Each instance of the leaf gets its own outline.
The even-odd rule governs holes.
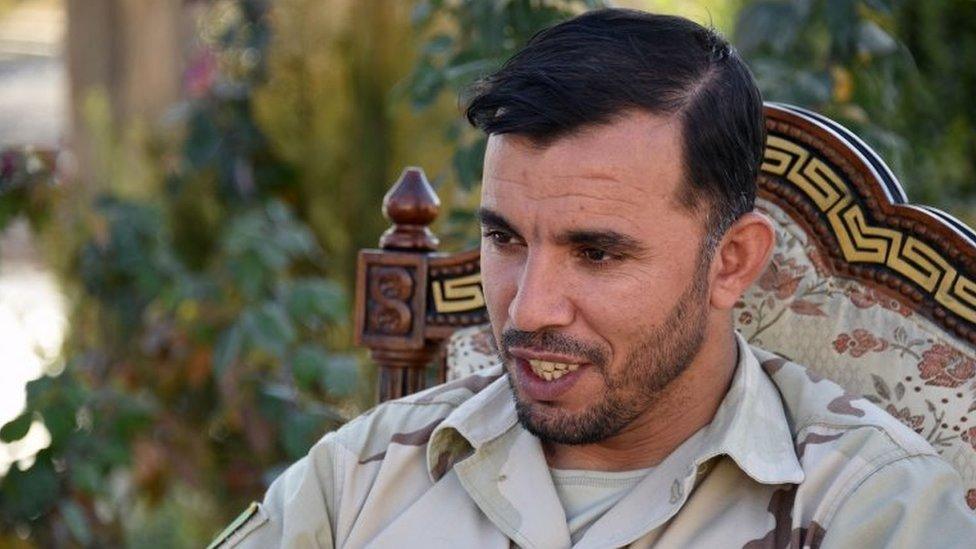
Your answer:
[[[287,253],[289,257],[293,259],[305,256],[310,256],[317,250],[316,241],[313,235],[305,226],[293,221],[286,226],[281,228],[279,234],[276,239],[276,244]]]
[[[883,404],[882,400],[876,396],[870,394],[866,394],[862,397],[877,405],[879,405]]]
[[[831,48],[835,55],[847,57],[855,53],[849,49],[856,41],[859,21],[863,18],[859,17],[856,8],[857,2],[846,0],[830,0],[822,12],[823,22],[830,31]]]
[[[929,400],[927,398],[925,401],[928,409],[930,413],[936,413],[936,409],[935,405]]]
[[[880,396],[885,400],[891,400],[891,393],[884,379],[879,376],[875,374],[871,374],[873,381],[874,387],[879,396]]]
[[[287,348],[297,337],[296,331],[284,308],[279,304],[272,302],[267,302],[257,310],[246,313],[249,340],[258,348],[271,354],[280,359],[284,357]]]
[[[423,61],[414,69],[409,82],[409,88],[414,108],[419,109],[425,108],[432,104],[439,95],[445,84],[442,72],[428,62]]]
[[[75,430],[77,426],[77,416],[78,408],[76,404],[66,399],[56,399],[42,410],[43,421],[45,426],[49,432],[53,441],[61,441],[69,437]],[[52,441],[52,448],[54,444]]]
[[[61,502],[60,509],[61,515],[64,519],[71,533],[81,546],[90,546],[92,543],[92,535],[90,527],[84,511],[79,504],[70,499],[66,499]]]
[[[28,432],[33,422],[33,415],[29,413],[25,412],[20,415],[0,428],[0,441],[7,443],[13,442],[22,439]]]
[[[480,59],[447,67],[443,74],[444,78],[451,84],[455,86],[464,86],[469,84],[478,78],[487,74],[500,66],[503,60],[498,58],[489,58],[485,59]]]
[[[903,397],[906,389],[902,382],[898,382],[895,387],[895,395],[897,400],[901,400]]]
[[[42,450],[37,456],[34,465],[25,471],[21,471],[19,467],[15,465],[10,468],[2,481],[3,496],[0,500],[0,515],[9,520],[20,522],[34,521],[54,506],[59,496],[59,482],[50,459],[50,451]]]
[[[261,389],[262,393],[274,399],[291,404],[297,403],[299,396],[295,389],[290,385],[279,383],[265,383]]]
[[[280,242],[269,240],[254,243],[254,250],[260,261],[260,265],[267,271],[275,272],[283,269],[287,266],[289,259],[288,249],[280,245]]]
[[[260,258],[253,254],[249,254],[240,258],[237,258],[230,262],[232,275],[241,292],[250,300],[256,299],[261,295],[266,283],[266,279],[269,278],[269,274],[262,264]]]
[[[479,136],[473,144],[469,147],[461,146],[458,147],[453,157],[454,168],[458,175],[462,187],[468,190],[472,189],[481,181],[483,159],[487,144],[487,140],[483,136]]]
[[[226,371],[227,367],[238,359],[243,345],[244,337],[243,330],[239,324],[234,324],[222,333],[218,340],[213,353],[214,367],[217,377],[221,376]]]
[[[820,308],[820,304],[815,303],[804,299],[795,299],[789,306],[792,311],[798,314],[813,316],[827,316]]]
[[[347,396],[354,392],[358,386],[360,378],[358,361],[353,355],[333,355],[330,360],[323,379],[323,384],[330,395],[337,397],[342,397]]]
[[[285,301],[288,312],[297,322],[310,327],[315,328],[327,321],[340,321],[344,318],[347,306],[345,293],[339,285],[329,280],[309,278],[294,282],[287,288]]]
[[[738,49],[748,55],[766,46],[781,54],[793,43],[796,38],[798,29],[803,28],[798,20],[800,16],[794,2],[761,1],[752,3],[743,8],[737,18],[734,34],[736,44]]]
[[[974,400],[974,401],[970,406],[967,411],[967,413],[972,413],[970,412],[976,411],[976,400]]]
[[[282,433],[282,443],[289,459],[298,459],[306,454],[311,446],[324,430],[324,423],[322,419],[306,413],[295,412],[288,415]]]
[[[303,345],[294,354],[291,361],[291,369],[296,382],[300,388],[306,389],[310,389],[320,380],[324,380],[329,365],[330,357],[326,350],[316,345]]]
[[[423,47],[423,52],[427,55],[437,55],[448,51],[453,46],[453,40],[450,36],[443,34],[438,34],[430,39]]]
[[[888,54],[897,50],[898,46],[897,41],[888,33],[872,21],[863,21],[858,30],[858,36],[857,43],[859,53],[877,56]]]
[[[412,8],[410,17],[412,25],[419,27],[427,23],[432,15],[433,11],[430,1],[421,0]]]
[[[69,468],[71,484],[74,489],[87,494],[92,495],[96,493],[102,485],[103,478],[97,465],[89,460],[79,460]]]

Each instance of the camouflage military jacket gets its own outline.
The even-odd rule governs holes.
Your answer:
[[[589,528],[574,546],[539,441],[518,424],[510,387],[500,367],[379,406],[324,438],[273,483],[261,504],[255,504],[218,539],[218,545],[246,547],[483,547],[487,548],[734,547],[976,547],[976,516],[965,506],[959,476],[921,437],[869,402],[845,393],[840,387],[774,355],[747,346],[740,338],[739,364],[728,393],[711,423],[687,440]]]

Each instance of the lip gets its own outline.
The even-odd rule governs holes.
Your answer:
[[[537,376],[533,371],[527,359],[517,355],[513,352],[518,385],[528,397],[536,401],[554,401],[571,389],[576,383],[586,368],[585,363],[575,362],[571,363],[583,365],[578,369],[567,373],[555,380],[547,381]],[[532,355],[532,359],[558,361],[563,361],[558,358],[541,358],[541,356],[554,356],[552,355],[541,354],[539,358]]]
[[[564,363],[569,364],[587,364],[587,362],[577,357],[548,352],[538,351],[522,348],[511,348],[506,351],[512,356],[524,360],[539,360]]]

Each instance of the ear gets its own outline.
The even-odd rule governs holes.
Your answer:
[[[718,245],[713,258],[711,269],[712,279],[710,301],[713,308],[724,310],[731,309],[745,291],[764,271],[771,255],[775,242],[775,232],[771,222],[763,213],[751,212],[742,216],[730,227]]]

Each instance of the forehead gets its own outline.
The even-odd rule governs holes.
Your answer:
[[[511,135],[490,136],[485,158],[482,205],[514,217],[548,215],[565,223],[602,224],[629,231],[639,231],[654,223],[676,216],[687,217],[691,215],[680,203],[678,197],[684,177],[680,122],[673,118],[633,112],[609,124],[585,129],[539,147],[526,137]]]

